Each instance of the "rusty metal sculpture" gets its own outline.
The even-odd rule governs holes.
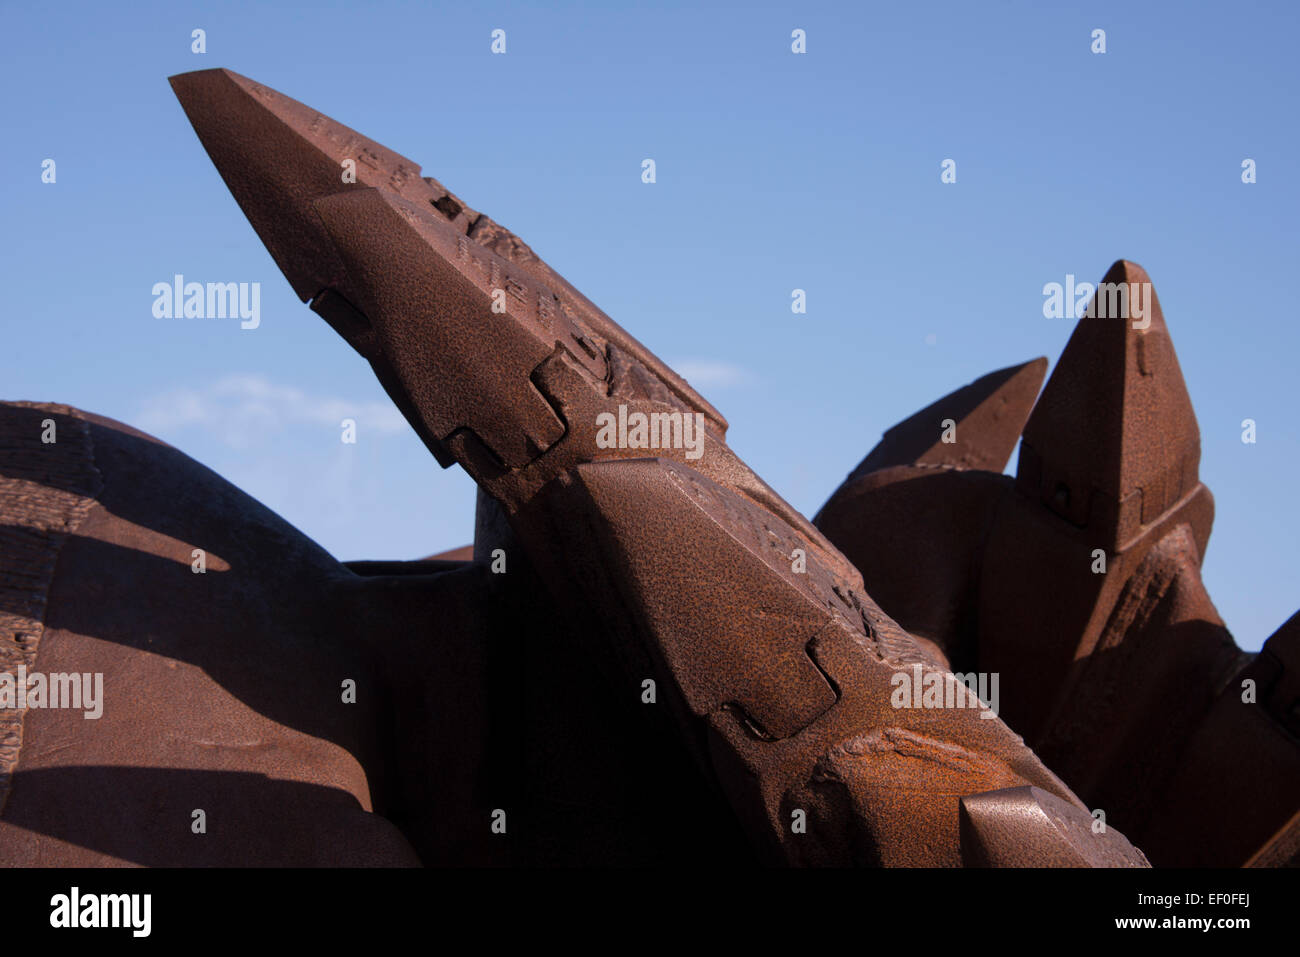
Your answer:
[[[295,291],[361,355],[439,463],[462,465],[480,487],[473,549],[418,562],[338,562],[283,521],[181,453],[124,425],[61,405],[0,404],[0,670],[104,673],[114,697],[97,722],[65,710],[11,707],[0,712],[0,862],[8,864],[492,864],[771,861],[794,864],[1140,866],[1153,863],[1281,864],[1298,854],[1300,619],[1294,618],[1255,657],[1238,651],[1198,577],[1213,507],[1197,476],[1199,436],[1158,302],[1147,326],[1085,317],[1040,397],[1045,359],[987,375],[887,433],[810,524],[730,451],[719,411],[508,232],[395,153],[280,94],[224,69],[177,75],[171,82],[210,157]],[[1001,674],[1001,714],[955,673]],[[1106,281],[1147,282],[1136,265],[1117,263]],[[209,574],[189,574],[194,548],[209,555]],[[1021,439],[1018,476],[1000,474]],[[340,182],[343,160],[355,161],[356,183]],[[1258,700],[1243,702],[1241,680],[1254,680]]]

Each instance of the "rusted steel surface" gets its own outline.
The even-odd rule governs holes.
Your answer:
[[[357,351],[441,465],[461,465],[479,485],[474,543],[418,562],[339,562],[218,476],[130,427],[66,408],[1,406],[5,431],[21,436],[51,414],[86,436],[82,456],[96,483],[35,479],[0,445],[0,475],[38,485],[4,512],[12,526],[38,525],[52,495],[79,520],[45,545],[27,615],[43,614],[39,668],[100,672],[149,694],[113,697],[99,722],[52,710],[26,714],[0,830],[0,862],[14,864],[633,864],[680,861],[889,866],[1145,866],[1153,862],[1277,863],[1294,854],[1297,771],[1294,619],[1255,659],[1238,652],[1199,582],[1213,504],[1196,475],[1200,438],[1158,303],[1149,297],[1149,323],[1085,318],[1041,395],[1045,359],[990,373],[891,429],[811,523],[765,484],[726,444],[726,422],[712,405],[508,232],[395,153],[297,102],[225,69],[174,76],[172,86],[223,179],[298,295]],[[1196,818],[1280,767],[1258,814]],[[223,825],[222,841],[205,841],[189,828],[195,808]],[[1260,687],[1259,707],[1238,706],[1238,670]],[[1117,263],[1107,282],[1148,283],[1138,266]],[[21,566],[13,536],[0,537],[0,571]],[[210,557],[206,575],[190,575],[196,548]],[[1017,478],[999,474],[1020,441]]]
[[[1015,480],[994,473],[1006,458],[975,469],[935,445],[924,464],[894,454],[872,472],[859,467],[823,508],[816,523],[862,571],[866,586],[904,626],[937,642],[956,669],[1000,673],[1004,718],[1086,803],[1103,811],[1159,865],[1244,865],[1268,843],[1279,848],[1300,801],[1300,754],[1294,708],[1299,698],[1295,617],[1252,656],[1238,649],[1205,590],[1199,573],[1213,518],[1213,499],[1198,477],[1199,431],[1160,303],[1142,267],[1121,260],[1107,272],[1096,298],[1109,288],[1143,289],[1142,315],[1116,316],[1099,301],[1079,323],[1025,424]],[[1005,449],[1005,429],[1024,409],[1023,393],[1005,403],[1010,414],[999,423],[976,425],[964,445],[979,444],[982,430]],[[944,417],[966,424],[958,396],[992,378],[987,377],[925,410],[933,436]],[[924,429],[910,420],[888,433],[873,457],[889,444],[892,433]]]

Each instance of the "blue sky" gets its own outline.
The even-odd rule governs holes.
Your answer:
[[[62,401],[140,426],[182,449],[267,504],[341,558],[415,558],[471,540],[474,486],[458,468],[442,471],[392,409],[366,364],[293,295],[203,152],[165,79],[175,73],[224,65],[301,100],[413,159],[468,202],[513,229],[603,309],[683,373],[730,418],[730,444],[782,494],[809,515],[893,423],[984,372],[1040,355],[1056,360],[1074,323],[1042,316],[1042,286],[1071,274],[1094,283],[1118,257],[1141,262],[1155,282],[1201,424],[1201,476],[1217,497],[1217,518],[1204,569],[1213,598],[1243,647],[1254,648],[1300,604],[1296,295],[1298,6],[1288,3],[710,4],[5,4],[0,63],[6,148],[0,154],[6,304],[0,378],[3,398]],[[261,325],[153,318],[151,287],[178,273],[197,281],[261,282]],[[359,418],[358,444],[339,442],[341,411]],[[790,313],[791,289],[807,290],[808,314]],[[492,29],[506,30],[507,55],[490,54]],[[1241,443],[1241,420],[1257,420],[1258,443]],[[807,54],[790,53],[792,29],[807,31]],[[940,162],[955,159],[958,182],[940,184]],[[1242,159],[1256,160],[1258,183],[1241,183]],[[656,159],[657,183],[641,183],[642,159]],[[1089,52],[1094,28],[1106,30],[1107,53]],[[207,53],[191,53],[192,29],[206,30]],[[43,159],[57,161],[57,183],[41,183]]]

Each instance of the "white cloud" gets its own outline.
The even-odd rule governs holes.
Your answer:
[[[255,438],[296,425],[307,425],[338,430],[344,418],[356,419],[358,429],[381,434],[395,434],[410,428],[392,402],[356,402],[337,397],[312,395],[292,386],[275,384],[261,375],[233,374],[199,387],[174,390],[146,400],[137,421],[141,429],[162,434],[189,428],[198,428],[210,432],[232,447],[245,447]]]
[[[724,361],[695,358],[687,358],[670,364],[670,367],[697,389],[724,388],[744,384],[750,381],[750,374],[740,367]]]

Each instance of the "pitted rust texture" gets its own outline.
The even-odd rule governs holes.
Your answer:
[[[879,517],[909,520],[935,502],[934,480],[966,504],[948,530],[933,523],[915,550],[924,568],[924,543],[956,534],[950,561],[920,580],[892,573],[884,589],[900,610],[939,608],[912,637],[867,596],[856,568],[729,451],[721,417],[514,236],[435,182],[409,178],[411,163],[281,96],[230,74],[209,71],[173,81],[197,129],[227,181],[247,182],[249,159],[230,165],[208,140],[209,117],[190,105],[197,90],[223,90],[227,113],[258,113],[232,89],[247,90],[335,163],[353,151],[373,160],[354,188],[325,186],[297,199],[297,215],[344,269],[318,285],[348,302],[345,336],[372,361],[383,384],[443,462],[458,460],[492,498],[544,581],[625,621],[621,663],[654,661],[695,717],[723,727],[731,720],[770,746],[788,744],[834,713],[865,709],[880,683],[859,687],[860,661],[838,676],[826,660],[851,647],[878,665],[916,661],[942,668],[947,657],[1003,672],[1016,689],[1008,713],[1046,744],[1053,720],[1068,741],[1070,687],[1080,686],[1075,713],[1088,714],[1088,678],[1079,668],[1102,636],[1102,623],[1086,609],[1115,603],[1151,544],[1184,525],[1191,533],[1160,568],[1186,579],[1188,547],[1203,554],[1212,505],[1194,476],[1199,444],[1178,368],[1155,296],[1145,296],[1147,324],[1139,330],[1120,318],[1082,323],[1036,407],[1043,360],[988,375],[894,428],[855,473],[861,506],[905,485],[910,494]],[[689,461],[680,449],[601,449],[595,441],[597,416],[622,407],[642,415],[700,409],[707,421],[703,452]],[[1182,588],[1172,621],[1206,621],[1204,652],[1188,667],[1192,674],[1221,671],[1232,658],[1193,589]],[[1034,544],[1041,515],[1020,515],[1033,500],[1073,528],[1060,549]],[[1107,549],[1112,571],[1100,581],[1081,578],[1073,564],[1099,544]],[[273,252],[283,239],[261,215],[265,195],[245,196],[231,187]],[[623,571],[574,575],[583,540]],[[718,545],[735,558],[714,568],[695,553],[709,528],[726,530]],[[1026,436],[1016,485],[987,475],[1004,464],[1022,427]],[[898,722],[855,713],[842,735],[857,740]],[[997,590],[1020,580],[1075,583],[1078,588],[1034,587],[1027,602]],[[1147,283],[1139,268],[1120,262],[1104,282]],[[889,551],[867,540],[862,563],[890,569]],[[1030,641],[1082,626],[1084,633],[1072,646]],[[783,619],[776,608],[787,607],[778,644],[763,648],[764,627]],[[1091,429],[1102,445],[1082,449],[1069,435]],[[882,484],[874,479],[884,465],[914,469]],[[667,526],[646,503],[651,496],[677,518]],[[957,441],[936,440],[934,430],[951,418]],[[728,643],[717,639],[754,615],[759,617]],[[1121,615],[1110,631],[1132,631]],[[1014,545],[1003,536],[1025,523]],[[793,572],[796,554],[805,555],[806,568]],[[820,756],[840,746],[827,739]]]
[[[970,406],[1002,405],[1024,418],[1025,393],[1008,369],[961,389],[894,429],[822,508],[816,523],[862,571],[866,587],[909,630],[932,639],[957,668],[1001,673],[1004,718],[1075,791],[1138,842],[1157,865],[1241,865],[1252,859],[1286,860],[1289,822],[1300,804],[1300,734],[1294,716],[1300,699],[1294,618],[1273,635],[1257,658],[1241,652],[1214,608],[1199,575],[1214,513],[1212,495],[1198,479],[1199,432],[1159,300],[1141,267],[1123,260],[1112,266],[1027,419],[1015,481],[985,469],[957,469],[959,446],[925,445],[925,422],[954,418],[960,438]],[[1103,288],[1142,288],[1143,315],[1103,315]],[[998,427],[986,422],[962,441],[1004,450],[1006,419]],[[1005,459],[991,455],[987,469],[1000,468]]]
[[[810,595],[822,607],[852,623],[864,632],[864,644],[878,657],[902,664],[921,662],[931,663],[924,651],[907,633],[896,627],[862,589],[859,575],[843,576],[841,566],[824,563],[809,541],[778,517],[688,468],[666,463],[664,470],[671,481],[680,489],[710,518],[764,561],[771,572]],[[803,553],[806,561],[799,572],[794,571],[796,553]]]
[[[44,628],[45,609],[59,551],[69,535],[76,531],[90,508],[100,483],[93,461],[88,430],[67,406],[39,406],[33,403],[8,403],[0,405],[0,674],[33,673]],[[25,708],[16,705],[0,708],[0,813],[6,804],[22,746]]]
[[[1163,862],[1274,865],[1295,859],[1298,787],[1296,618],[1255,657],[1239,653],[1199,581],[1214,505],[1198,479],[1199,435],[1157,299],[1144,295],[1146,323],[1091,316],[1081,322],[1040,398],[1045,359],[989,373],[890,429],[811,524],[726,446],[726,422],[712,406],[512,234],[401,156],[295,101],[227,70],[174,76],[172,85],[211,159],[297,294],[370,363],[383,387],[442,466],[459,463],[479,485],[474,544],[423,560],[338,562],[209,471],[122,425],[75,412],[101,440],[104,486],[52,583],[47,660],[140,676],[153,690],[90,729],[44,714],[17,770],[22,798],[0,818],[0,863],[222,863],[249,846],[256,864],[490,864],[745,862],[889,866],[1147,866],[1116,823]],[[159,807],[190,807],[198,790],[233,822],[230,841],[201,853],[160,825]],[[112,826],[71,814],[70,804],[97,788],[117,795]],[[957,673],[1000,674],[1003,705],[980,701]],[[655,437],[609,443],[600,422],[640,418]],[[894,694],[908,674],[939,689],[938,706]],[[186,554],[201,542],[220,573],[189,579]],[[78,599],[105,586],[132,599],[115,613]],[[0,570],[25,561],[21,541],[0,532]],[[354,677],[363,692],[354,708],[337,707],[339,676]],[[1148,283],[1140,267],[1119,262],[1105,282]],[[999,474],[1024,433],[1016,479]],[[1085,802],[1103,804],[1109,823],[1099,830]],[[510,814],[508,835],[489,830],[497,810]],[[1243,704],[1242,683],[1258,688],[1258,704]],[[1089,571],[1099,548],[1106,574]]]
[[[598,555],[605,578],[576,574],[570,581],[608,641],[634,646],[624,650],[629,685],[639,675],[652,676],[680,692],[685,705],[678,712],[684,743],[699,750],[698,761],[716,775],[758,847],[774,860],[803,864],[893,863],[959,865],[957,797],[962,793],[1033,783],[1074,802],[1069,790],[1033,757],[1017,736],[971,698],[962,709],[897,709],[890,701],[893,676],[912,661],[954,680],[866,597],[844,589],[810,556],[806,572],[791,572],[789,552],[793,531],[740,496],[676,462],[648,459],[586,464],[546,510],[591,515],[590,521],[567,521],[557,543],[562,554]],[[827,768],[836,753],[874,738],[917,742],[892,752],[894,758],[856,762],[827,811]],[[790,830],[791,813],[798,808],[808,815],[814,839]],[[926,827],[930,840],[914,843],[916,827]]]

